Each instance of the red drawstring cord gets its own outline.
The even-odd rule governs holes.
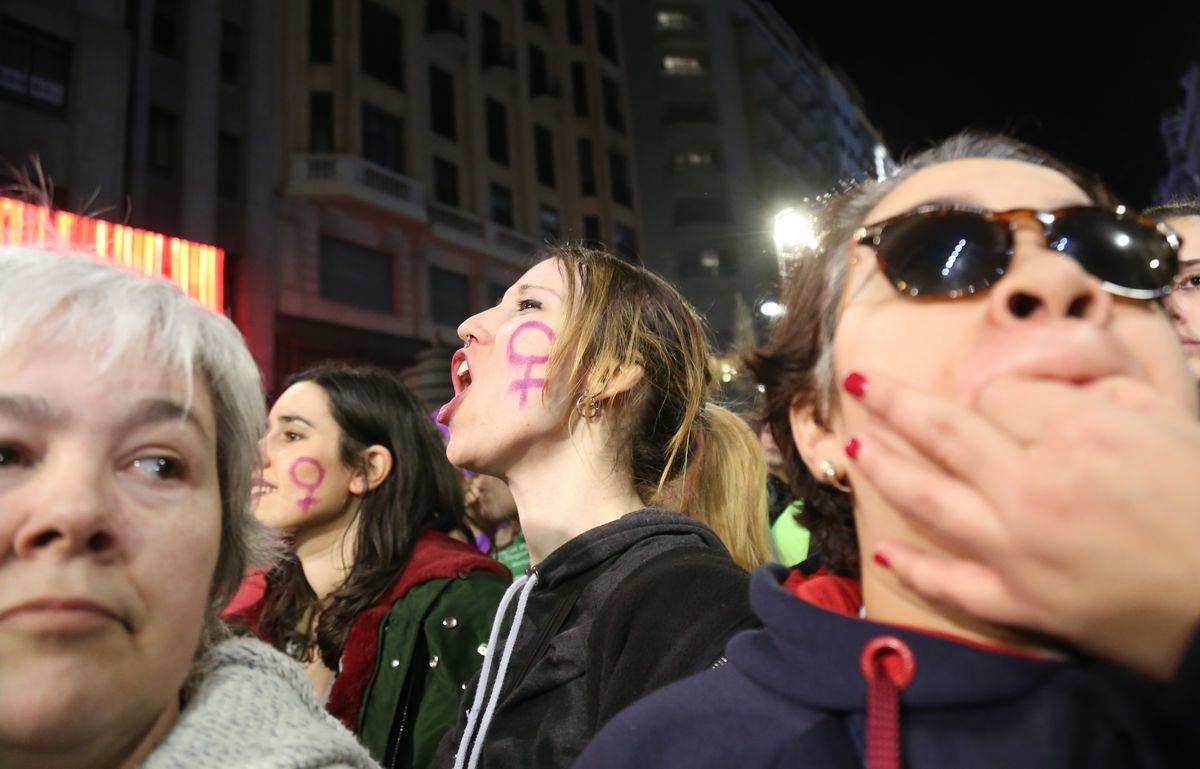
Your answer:
[[[915,658],[910,648],[899,638],[892,636],[878,636],[871,640],[863,649],[860,659],[863,674],[868,683],[865,763],[866,769],[901,769],[900,694],[911,682],[915,673]]]

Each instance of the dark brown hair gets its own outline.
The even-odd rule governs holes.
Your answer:
[[[353,564],[344,582],[323,601],[319,601],[306,580],[298,558],[291,553],[267,574],[268,589],[258,631],[265,641],[307,663],[317,653],[326,665],[335,671],[353,619],[381,598],[408,564],[415,541],[424,530],[464,531],[464,503],[461,477],[445,457],[445,449],[433,423],[409,390],[387,371],[371,367],[347,367],[330,363],[300,373],[289,379],[287,386],[310,381],[323,389],[328,396],[331,414],[340,431],[339,450],[344,465],[362,470],[363,452],[373,444],[387,448],[393,459],[391,473],[376,488],[363,495],[355,514],[358,522]]]

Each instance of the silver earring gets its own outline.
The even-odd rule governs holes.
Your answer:
[[[821,461],[820,467],[824,482],[843,492],[849,493],[851,489],[841,478],[836,467],[832,461],[827,459]]]
[[[575,409],[579,416],[586,421],[590,422],[599,416],[602,411],[602,403],[593,396],[585,393],[580,395],[575,402]]]

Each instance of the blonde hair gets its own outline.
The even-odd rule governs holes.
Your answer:
[[[732,412],[709,401],[713,378],[709,369],[710,349],[703,320],[677,290],[655,273],[599,251],[566,244],[549,249],[541,255],[559,261],[566,277],[565,321],[548,365],[572,395],[594,396],[619,374],[641,368],[641,378],[630,388],[603,405],[617,422],[616,436],[630,460],[630,473],[643,504],[672,508],[713,528],[741,567],[751,569],[772,559],[767,526],[766,469],[761,450],[750,428]]]

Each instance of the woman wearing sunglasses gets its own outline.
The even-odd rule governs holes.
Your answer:
[[[1164,302],[1174,321],[1185,350],[1193,375],[1200,379],[1200,199],[1178,201],[1148,210],[1147,215],[1159,221],[1163,221],[1176,231],[1182,240],[1179,272],[1174,289]]]
[[[917,157],[887,180],[860,185],[832,207],[824,248],[796,266],[787,286],[788,314],[751,363],[766,388],[767,409],[795,487],[807,499],[803,517],[821,564],[758,570],[751,584],[751,603],[766,629],[736,637],[727,648],[728,665],[657,692],[610,723],[581,758],[578,767],[775,767],[793,760],[809,767],[1156,767],[1194,765],[1200,664],[1200,500],[1186,482],[1200,465],[1196,390],[1161,299],[1175,279],[1177,240],[1169,229],[1114,205],[1106,190],[1037,150],[1007,139],[966,135]]]

